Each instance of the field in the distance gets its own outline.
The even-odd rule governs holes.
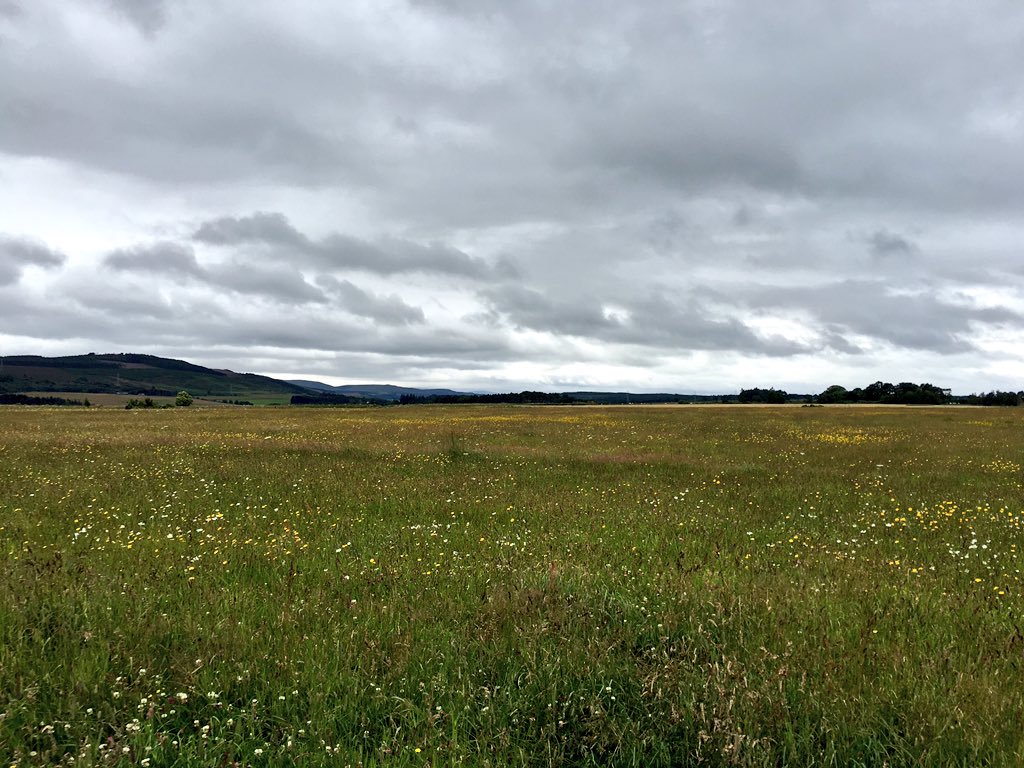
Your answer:
[[[147,397],[158,406],[174,406],[176,397],[172,396],[149,396],[137,394],[128,394],[49,391],[28,391],[23,393],[33,397],[57,397],[71,400],[88,401],[91,407],[118,407],[123,408],[132,401],[144,401]],[[202,398],[194,398],[193,407],[223,407],[227,405],[221,400]]]
[[[1006,765],[1024,762],[1024,639],[1020,566],[1024,535],[1024,409],[800,408],[533,408],[461,406],[376,409],[0,409],[0,744],[1,765],[67,764],[182,765]]]

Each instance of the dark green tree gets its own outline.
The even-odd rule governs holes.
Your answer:
[[[781,404],[786,402],[787,393],[782,390],[778,390],[774,388],[765,389],[761,388],[752,388],[750,389],[741,390],[737,398],[738,403],[758,403]]]
[[[828,404],[848,402],[850,398],[848,390],[840,385],[831,385],[817,397],[817,401],[822,404]]]

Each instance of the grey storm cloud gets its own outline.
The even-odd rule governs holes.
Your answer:
[[[0,0],[0,233],[0,266],[0,314],[4,347],[32,352],[43,341],[86,339],[146,351],[201,349],[239,361],[253,348],[267,370],[396,372],[477,381],[537,376],[560,385],[597,367],[625,380],[646,369],[658,388],[683,387],[700,359],[708,385],[739,370],[798,381],[827,365],[852,376],[912,361],[958,384],[998,370],[1003,379],[974,385],[1018,388],[1024,357],[1010,342],[1023,328],[1024,87],[1024,6],[1012,0],[930,4],[803,0],[774,3],[657,0],[636,4],[597,0],[397,0],[387,3],[269,3],[160,0]]]
[[[0,317],[3,321],[5,332],[20,335],[35,335],[56,341],[103,340],[115,345],[133,345],[141,334],[151,339],[150,344],[159,347],[176,342],[201,345],[202,339],[199,329],[182,322],[175,322],[176,318],[186,319],[190,312],[179,306],[176,312],[161,311],[157,301],[128,300],[115,296],[108,302],[99,303],[96,297],[105,295],[100,290],[92,296],[85,296],[83,302],[67,296],[61,301],[50,305],[35,301],[22,293],[0,293]]]
[[[502,334],[467,334],[424,328],[369,326],[359,320],[303,313],[291,316],[286,324],[270,318],[251,317],[243,324],[225,316],[214,322],[212,329],[223,343],[232,346],[263,346],[357,353],[372,355],[390,355],[402,358],[452,358],[460,368],[466,360],[473,364],[480,360],[512,360],[514,353]]]
[[[369,293],[347,280],[339,280],[329,275],[321,277],[318,281],[321,286],[336,298],[341,308],[352,314],[376,319],[380,323],[388,325],[407,325],[425,322],[425,316],[421,308],[410,305],[396,295],[380,296]]]
[[[424,272],[462,276],[472,278],[515,277],[515,266],[507,260],[500,261],[493,266],[452,247],[436,242],[424,245],[400,238],[388,237],[374,243],[339,233],[332,233],[319,240],[314,240],[297,230],[282,213],[258,212],[248,216],[236,217],[222,217],[204,222],[196,229],[193,237],[197,241],[216,246],[264,246],[279,249],[285,254],[300,258],[325,268],[363,270],[384,275],[414,272]]]
[[[191,245],[172,242],[161,242],[149,245],[140,245],[115,250],[105,257],[104,264],[115,270],[125,272],[137,272],[193,278],[199,282],[240,293],[267,296],[286,303],[311,301],[321,302],[326,299],[322,291],[304,280],[301,274],[286,265],[275,268],[239,260],[203,267],[199,262]]]
[[[80,41],[48,50],[53,66],[38,67],[28,42],[0,51],[0,92],[9,108],[0,128],[0,147],[13,154],[53,156],[171,183],[266,177],[315,188],[338,183],[373,185],[397,207],[416,203],[421,215],[517,218],[551,212],[578,214],[586,205],[619,206],[627,194],[740,186],[818,196],[867,196],[947,205],[1020,204],[1023,194],[1015,180],[1024,168],[1018,133],[997,130],[1004,101],[1020,99],[1011,82],[992,75],[1021,70],[1020,8],[1004,1],[988,0],[963,10],[948,5],[922,16],[918,9],[843,0],[826,4],[795,0],[784,9],[747,3],[651,2],[640,11],[626,4],[572,0],[557,7],[535,3],[496,4],[412,3],[404,11],[438,27],[448,46],[425,49],[435,58],[413,63],[367,42],[338,31],[335,47],[305,45],[297,34],[271,34],[275,20],[267,11],[238,9],[225,45],[174,47],[175,16],[218,39],[216,7],[190,9],[151,0],[107,0],[114,15],[151,30],[160,27],[169,54],[156,90],[132,78],[107,78]],[[600,194],[610,183],[620,187],[620,195]]]
[[[193,236],[196,240],[215,245],[263,244],[298,248],[303,250],[314,249],[314,243],[292,226],[287,217],[280,213],[258,212],[251,215],[239,217],[223,217],[203,222],[196,230]]]
[[[134,246],[114,250],[105,257],[104,262],[107,266],[119,271],[175,275],[188,275],[198,277],[203,276],[203,269],[197,260],[193,247],[173,242],[165,241],[152,244]]]
[[[285,264],[275,268],[267,265],[248,263],[240,259],[208,266],[201,266],[191,245],[165,241],[153,244],[139,245],[115,250],[104,258],[105,265],[117,271],[132,273],[144,273],[191,279],[195,282],[239,293],[266,296],[284,303],[323,302],[326,298],[322,291],[305,281],[300,273]]]
[[[155,320],[162,324],[173,323],[188,315],[157,296],[151,295],[142,297],[126,295],[121,291],[105,291],[93,289],[88,291],[79,291],[75,297],[78,304],[91,314],[104,314],[114,319]]]
[[[238,259],[205,267],[200,265],[190,246],[173,243],[160,243],[153,246],[140,246],[114,251],[104,260],[107,266],[119,271],[158,274],[190,278],[196,283],[237,293],[267,297],[287,305],[298,303],[326,301],[326,296],[321,290],[307,282],[300,273],[285,264],[276,268],[264,265],[248,263]]]
[[[165,0],[105,0],[111,8],[135,25],[145,34],[154,34],[162,27],[166,20],[167,9]]]
[[[411,305],[395,294],[378,295],[363,289],[349,280],[322,273],[315,274],[312,284],[288,261],[262,258],[244,248],[228,260],[201,265],[192,245],[167,241],[115,249],[104,258],[104,265],[118,272],[167,276],[181,278],[217,289],[263,297],[288,305],[321,304],[389,326],[423,323],[426,318],[421,308]],[[311,243],[286,223],[282,216],[258,215],[246,218],[225,218],[202,224],[195,238],[210,244],[250,245],[254,243],[281,245]],[[353,266],[362,267],[364,263],[358,262]]]
[[[533,330],[567,334],[602,341],[638,345],[664,349],[743,351],[748,353],[786,356],[808,351],[807,347],[777,338],[762,338],[735,318],[720,319],[695,300],[670,300],[658,293],[624,301],[619,297],[606,302],[585,298],[557,301],[532,289],[511,287],[487,292],[485,298],[494,314],[505,317],[515,325]]]
[[[250,294],[271,298],[285,305],[299,304],[308,302],[321,303],[326,301],[326,296],[322,291],[305,280],[301,273],[287,265],[274,266],[250,263],[242,259],[236,259],[229,262],[223,263],[207,268],[204,278],[210,284],[242,294]]]
[[[39,242],[30,239],[0,234],[0,285],[13,283],[18,280],[24,267],[32,265],[47,268],[57,268],[64,264],[67,257],[63,254],[54,250]]]
[[[917,289],[894,289],[881,281],[867,280],[847,280],[810,287],[764,287],[743,291],[743,298],[752,306],[796,309],[810,314],[812,326],[840,338],[853,334],[869,337],[906,349],[922,349],[944,354],[975,350],[978,325],[1008,327],[1024,331],[1024,315],[1004,307],[978,307],[943,300],[929,287]]]
[[[867,239],[872,255],[882,258],[893,256],[908,256],[913,254],[918,250],[913,242],[901,235],[884,229],[879,229],[870,234]]]

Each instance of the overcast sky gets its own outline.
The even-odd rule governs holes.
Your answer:
[[[1024,388],[1024,9],[1019,0],[779,0],[644,0],[373,0],[264,2],[226,0],[0,0],[0,354],[153,353],[216,367],[337,383],[386,382],[495,391],[524,388],[712,392],[767,385],[802,392],[888,381],[929,381],[961,392]]]

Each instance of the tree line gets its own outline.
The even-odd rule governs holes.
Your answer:
[[[842,403],[866,403],[922,405],[960,404],[969,405],[1002,406],[1019,406],[1024,398],[1024,392],[993,391],[989,393],[953,396],[950,390],[927,383],[916,384],[908,382],[894,384],[887,382],[877,381],[867,387],[848,390],[840,385],[832,385],[817,396],[816,400],[819,404]]]
[[[81,406],[88,407],[91,405],[88,399],[81,400],[75,399],[70,399],[53,396],[34,396],[17,393],[0,393],[0,405],[31,405],[54,406]]]
[[[397,402],[326,393],[292,396],[291,403],[298,405],[385,405],[442,404],[528,404],[565,405],[609,402],[624,403],[660,402],[667,403],[711,402],[725,404],[857,404],[939,405],[948,404],[995,406],[1016,406],[1024,403],[1024,392],[992,391],[988,393],[954,396],[949,389],[926,383],[901,382],[897,384],[877,381],[867,386],[850,389],[840,385],[832,385],[819,394],[793,394],[781,389],[755,387],[741,390],[737,395],[696,396],[688,395],[631,395],[627,393],[549,393],[537,391],[524,391],[515,393],[439,395],[403,394]]]
[[[399,404],[422,404],[426,403],[447,404],[457,404],[461,403],[476,404],[549,404],[560,405],[577,404],[581,402],[563,393],[548,393],[536,391],[524,391],[517,393],[438,395],[423,396],[408,394],[402,395],[399,399]]]

